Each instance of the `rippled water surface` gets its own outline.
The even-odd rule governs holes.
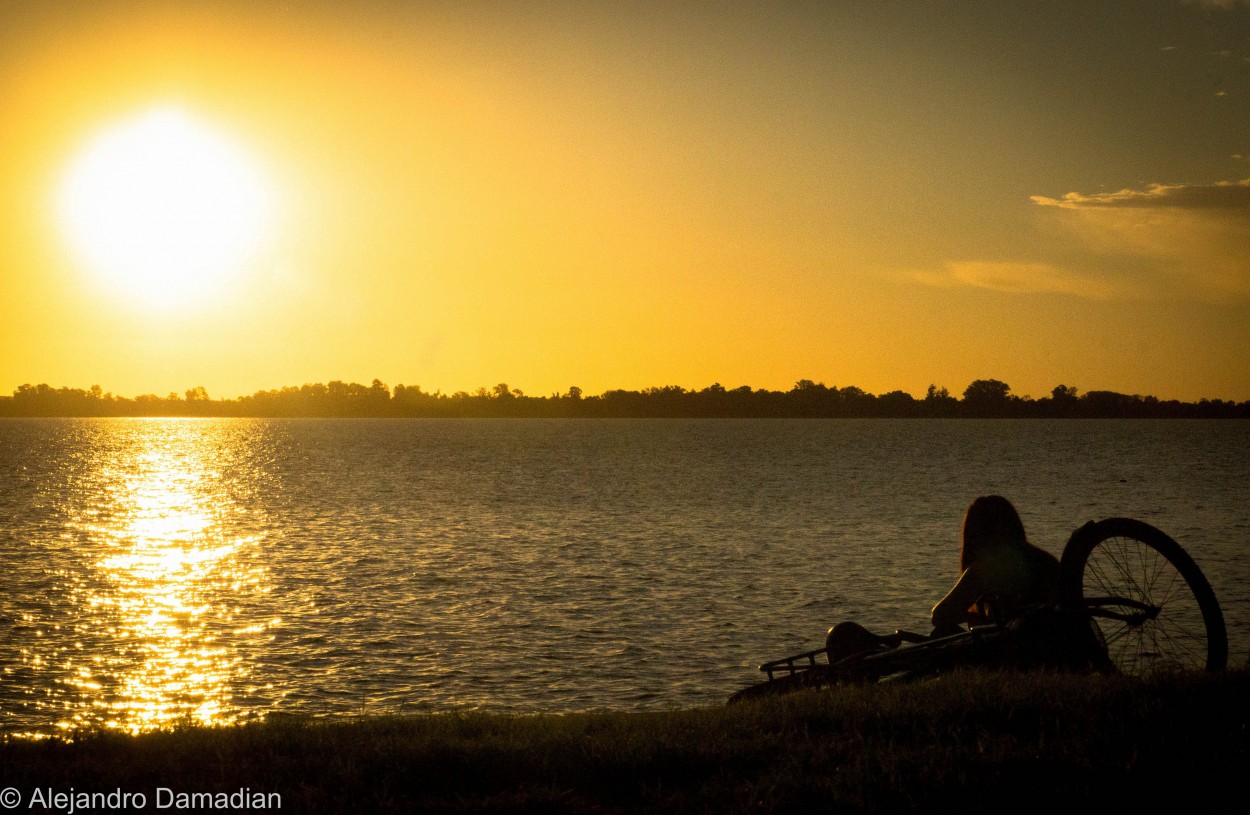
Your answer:
[[[0,729],[39,733],[92,724],[139,732],[186,720],[227,724],[279,712],[327,715],[469,707],[530,711],[654,708],[715,704],[754,677],[760,659],[820,645],[828,625],[849,617],[882,629],[924,629],[929,607],[956,578],[959,520],[972,497],[997,491],[1015,501],[1033,541],[1058,554],[1072,529],[1087,519],[1123,515],[1147,519],[1177,538],[1206,571],[1229,618],[1231,660],[1244,664],[1250,639],[1250,423],[1089,421],[471,420],[0,420]]]

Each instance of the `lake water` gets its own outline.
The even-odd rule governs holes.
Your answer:
[[[1120,515],[1147,519],[1176,538],[1207,572],[1229,620],[1231,662],[1245,664],[1250,634],[1250,422],[1178,421],[702,420],[0,420],[0,728],[9,732],[47,732],[89,724],[140,732],[182,720],[227,724],[277,713],[331,715],[475,708],[518,711],[663,708],[720,704],[729,693],[756,678],[759,661],[822,644],[826,627],[848,617],[884,630],[926,630],[928,610],[957,577],[959,525],[966,506],[977,495],[1000,492],[1014,501],[1034,542],[1058,554],[1072,529],[1089,519]]]

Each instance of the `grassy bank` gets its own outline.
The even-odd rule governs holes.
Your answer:
[[[11,741],[0,746],[0,785],[20,791],[26,808],[33,790],[145,793],[149,808],[156,810],[156,790],[278,793],[286,812],[611,812],[930,811],[950,805],[970,811],[1050,811],[1067,809],[1154,812],[1175,801],[1187,811],[1243,809],[1250,754],[1250,673],[1242,672],[1138,682],[1119,677],[991,674],[965,674],[926,684],[845,688],[730,708],[667,712],[536,716],[465,714],[386,717],[334,722],[279,720],[233,729],[190,729],[132,737],[91,733],[72,743]]]

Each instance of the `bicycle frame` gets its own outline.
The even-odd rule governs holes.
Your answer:
[[[973,626],[962,632],[940,637],[929,637],[903,632],[882,639],[883,647],[850,655],[835,662],[819,662],[817,658],[827,653],[824,648],[807,651],[762,664],[759,669],[769,677],[759,691],[767,694],[769,685],[776,683],[778,692],[782,691],[782,681],[790,677],[801,687],[814,687],[844,681],[874,681],[900,675],[918,677],[929,676],[958,668],[1000,663],[1018,629],[1011,624],[1042,613],[1062,612],[1057,606],[1041,606],[1009,623],[998,622]],[[1088,618],[1102,617],[1139,625],[1158,614],[1158,608],[1126,598],[1092,598],[1089,606],[1075,611]],[[1138,609],[1134,613],[1125,614],[1103,608],[1103,604]]]
[[[1143,603],[1129,598],[1115,597],[1092,597],[1087,599],[1086,613],[1093,617],[1098,617],[1120,621],[1132,626],[1138,626],[1157,618],[1162,609],[1158,606]],[[1122,606],[1136,609],[1136,613],[1125,614],[1109,610],[1104,606]]]

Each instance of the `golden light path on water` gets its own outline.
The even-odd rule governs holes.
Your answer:
[[[217,725],[238,722],[244,713],[231,703],[234,686],[246,679],[247,664],[238,639],[261,633],[274,622],[246,624],[238,619],[238,599],[267,591],[266,572],[249,554],[260,537],[232,534],[231,514],[241,511],[220,489],[216,436],[203,422],[137,422],[126,443],[109,449],[90,476],[103,491],[76,523],[102,554],[93,565],[95,578],[81,581],[73,599],[85,621],[84,632],[105,646],[66,663],[70,687],[60,728],[104,727],[136,733],[188,722]]]

